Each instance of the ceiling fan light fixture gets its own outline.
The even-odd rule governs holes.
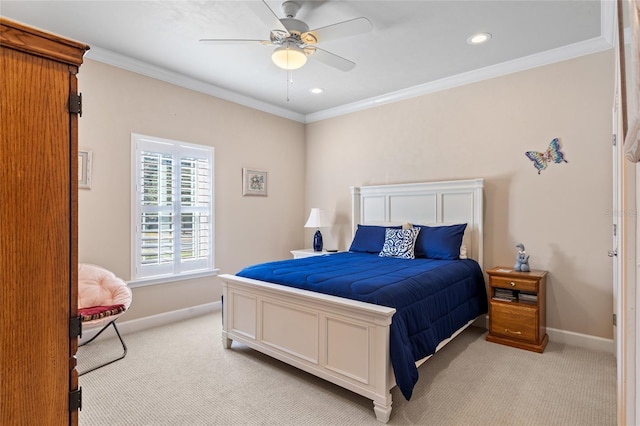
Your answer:
[[[304,66],[307,61],[307,56],[302,48],[290,45],[288,46],[282,46],[275,49],[272,54],[272,61],[279,67],[286,70],[295,70]]]

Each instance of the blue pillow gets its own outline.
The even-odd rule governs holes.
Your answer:
[[[420,225],[413,225],[422,229],[417,237],[415,249],[415,256],[436,259],[452,260],[459,259],[460,255],[460,249],[467,223],[447,226],[436,226],[436,227]]]
[[[382,226],[364,225],[359,224],[350,247],[348,251],[355,252],[373,253],[377,254],[382,250],[385,240],[385,232],[387,227]],[[400,229],[402,226],[393,226],[392,229]]]

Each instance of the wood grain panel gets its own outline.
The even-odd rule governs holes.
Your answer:
[[[0,424],[78,424],[77,412],[69,413],[69,391],[78,385],[75,363],[77,340],[69,337],[69,319],[77,312],[77,116],[69,113],[68,104],[70,90],[77,90],[76,73],[86,47],[0,18],[0,158],[0,302]]]
[[[3,413],[25,416],[35,413],[41,422],[43,413],[60,413],[68,403],[68,363],[69,341],[67,324],[69,317],[69,263],[70,208],[69,191],[69,147],[61,144],[60,140],[69,140],[68,117],[65,113],[68,90],[67,66],[42,59],[26,60],[21,52],[3,50],[1,56],[3,73],[2,136],[0,147],[0,158],[9,159],[0,170],[1,193],[0,216],[0,245],[2,252],[0,263],[3,308],[1,312],[2,348],[3,371],[9,371],[2,379],[0,398],[3,402]],[[42,319],[41,326],[30,327],[25,319],[25,313],[34,313]],[[32,81],[20,78],[21,73],[34,76]]]
[[[82,65],[84,53],[90,48],[87,45],[20,24],[14,21],[0,17],[0,43],[3,47],[13,49],[71,65],[78,66]]]

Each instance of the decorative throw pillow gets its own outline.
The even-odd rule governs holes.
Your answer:
[[[385,239],[383,247],[379,254],[380,257],[393,257],[409,259],[415,259],[414,249],[417,237],[420,231],[420,228],[403,229],[391,229],[387,228],[385,234]]]
[[[416,257],[424,257],[434,259],[454,260],[460,258],[460,250],[465,230],[468,224],[460,224],[445,226],[435,226],[413,225],[421,230],[416,240],[415,253]]]
[[[379,253],[382,249],[385,239],[385,231],[387,228],[383,226],[367,225],[361,225],[359,224],[350,247],[349,251],[354,252],[375,253]],[[392,228],[398,229],[401,227],[397,226]]]

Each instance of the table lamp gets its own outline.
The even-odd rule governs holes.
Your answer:
[[[321,227],[326,227],[330,225],[330,223],[326,214],[323,209],[317,208],[312,208],[309,216],[307,221],[304,226],[306,228],[317,228],[317,229],[314,235],[313,247],[314,251],[323,251],[323,244],[322,235],[319,229]]]

